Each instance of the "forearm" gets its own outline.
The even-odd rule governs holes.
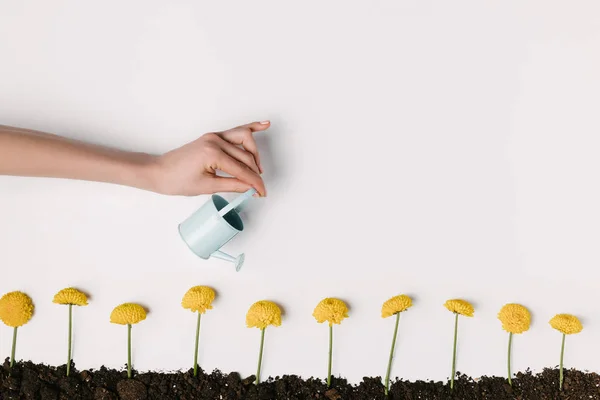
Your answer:
[[[135,187],[147,190],[155,190],[154,171],[157,157],[148,154],[127,152],[88,144],[45,133],[10,127],[0,126],[0,175],[63,178],[111,183]]]

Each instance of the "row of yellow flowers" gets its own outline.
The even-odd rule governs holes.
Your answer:
[[[31,298],[23,292],[15,291],[3,295],[0,299],[0,319],[5,324],[14,328],[10,367],[14,366],[17,334],[18,328],[26,324],[32,318],[34,307]],[[246,317],[246,326],[260,328],[261,333],[256,382],[260,383],[260,376],[266,327],[281,325],[281,310],[273,301],[262,300],[253,304],[248,311]],[[508,372],[508,381],[512,386],[511,359],[512,334],[520,334],[530,329],[531,315],[527,308],[519,304],[510,303],[502,307],[498,315],[504,330],[509,333],[507,362]],[[333,340],[333,324],[340,324],[348,315],[348,307],[343,301],[335,298],[324,298],[314,309],[313,316],[319,323],[328,322],[329,328],[329,341],[327,385],[331,385],[331,375]],[[197,320],[194,355],[194,376],[197,376],[198,361],[197,363],[201,315],[212,308],[212,303],[215,298],[215,290],[206,286],[194,286],[185,293],[181,302],[181,306],[197,314]],[[146,310],[137,303],[124,303],[114,308],[110,316],[110,322],[128,326],[127,367],[128,377],[131,378],[131,332],[132,326],[146,319]],[[381,314],[383,318],[396,316],[395,325],[386,373],[383,384],[387,395],[389,388],[390,376],[398,329],[400,314],[412,306],[412,299],[406,295],[399,295],[391,298],[383,303]],[[74,288],[67,288],[57,292],[52,302],[69,306],[67,366],[66,375],[70,374],[72,342],[72,306],[88,306],[88,298],[84,293]],[[569,314],[557,314],[548,323],[562,334],[562,340],[560,358],[560,376],[559,385],[562,390],[564,347],[566,335],[578,333],[584,328],[578,318]],[[458,316],[474,317],[474,307],[467,301],[460,299],[450,299],[443,305],[454,314],[454,338],[450,387],[454,388],[454,379],[456,372],[456,349],[458,334]]]

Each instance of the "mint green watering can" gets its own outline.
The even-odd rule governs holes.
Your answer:
[[[245,258],[243,253],[235,257],[220,250],[223,246],[245,228],[239,214],[242,204],[256,193],[256,189],[250,189],[230,202],[218,195],[212,195],[208,201],[179,225],[180,236],[190,249],[199,257],[203,259],[216,258],[233,263],[238,272],[242,266]]]

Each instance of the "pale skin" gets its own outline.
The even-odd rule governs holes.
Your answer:
[[[160,155],[125,151],[89,144],[48,133],[0,125],[0,175],[59,178],[101,182],[123,185],[168,195],[192,196],[220,192],[243,192],[254,187],[260,196],[266,196],[266,189],[261,175],[263,171],[254,133],[266,130],[271,126],[269,121],[251,123],[224,131],[207,133],[187,144]],[[221,171],[230,176],[217,176],[217,171]]]

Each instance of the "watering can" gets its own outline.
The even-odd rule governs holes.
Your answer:
[[[235,257],[220,250],[223,246],[245,228],[239,214],[242,204],[256,193],[256,189],[250,189],[230,202],[218,195],[212,195],[208,201],[179,225],[179,232],[181,237],[193,253],[203,259],[216,258],[233,263],[238,272],[242,266],[246,257],[243,253]]]

